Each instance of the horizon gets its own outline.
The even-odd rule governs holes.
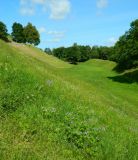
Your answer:
[[[88,45],[92,46],[96,45],[103,46],[111,46],[115,44],[119,37],[123,34],[130,28],[130,24],[133,20],[137,19],[138,12],[137,8],[138,4],[138,1],[134,0],[133,3],[129,0],[124,0],[120,2],[119,0],[113,1],[115,0],[87,0],[87,2],[81,2],[77,0],[75,2],[72,0],[59,0],[58,2],[55,0],[18,0],[12,1],[9,0],[1,2],[0,11],[1,17],[0,21],[4,22],[7,25],[8,33],[11,33],[12,25],[15,21],[24,25],[25,25],[29,22],[36,26],[40,33],[41,38],[41,42],[38,47],[43,49],[46,48],[56,48],[62,46],[68,47],[69,46],[76,42],[80,45]]]

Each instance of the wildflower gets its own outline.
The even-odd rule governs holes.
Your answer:
[[[51,80],[47,80],[46,83],[49,87],[53,85],[53,81]]]

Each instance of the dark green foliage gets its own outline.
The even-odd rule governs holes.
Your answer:
[[[81,54],[80,59],[81,62],[84,62],[90,59],[91,53],[91,47],[89,46],[79,46]]]
[[[40,37],[39,33],[36,28],[35,26],[34,26],[30,23],[29,22],[25,28],[24,26],[24,29],[25,41],[30,44],[32,44],[36,46],[40,43]]]
[[[101,47],[95,46],[94,46],[91,48],[90,46],[86,46],[78,45],[76,43],[72,46],[67,48],[61,47],[53,50],[53,55],[61,59],[69,62],[73,64],[77,64],[79,62],[84,62],[92,58],[93,59],[94,59],[96,58],[105,60],[110,59],[114,59],[110,57],[113,55],[114,48],[112,47],[105,47],[99,46]]]
[[[81,58],[81,52],[80,47],[76,44],[75,44],[71,47],[66,48],[62,47],[58,48],[53,50],[53,52],[54,56],[55,56],[61,59],[69,62],[73,64],[77,64],[77,62],[79,62]]]
[[[131,37],[137,41],[138,41],[138,19],[134,21],[131,23],[130,33]]]
[[[103,59],[104,60],[110,59],[110,56],[111,58],[113,48],[112,47],[100,46],[101,47],[97,46],[93,46],[92,49],[91,54],[91,58]]]
[[[138,65],[138,20],[135,20],[135,21],[131,23],[131,27],[129,31],[124,34],[124,35],[120,37],[119,41],[116,43],[115,48],[116,60],[118,63],[118,65],[116,69],[118,70],[122,70],[129,69],[135,67],[137,67]]]
[[[60,48],[53,49],[53,52],[54,56],[58,57],[58,58],[62,59],[66,58],[65,49],[64,47],[58,47]]]
[[[76,63],[80,61],[81,53],[79,46],[75,43],[72,47],[70,47],[67,53],[67,58],[66,56],[67,61],[73,64],[78,64]]]
[[[20,43],[25,43],[24,29],[22,25],[23,24],[17,23],[15,22],[12,27],[12,35],[11,33],[13,41]]]
[[[73,64],[77,64],[77,62],[83,62],[89,59],[90,57],[91,52],[91,48],[88,46],[83,46],[77,45],[75,42],[74,45],[70,47],[66,48],[63,47],[57,48],[53,50],[53,55],[61,59],[69,62]]]
[[[6,25],[2,22],[0,20],[0,39],[5,40],[3,41],[8,41],[7,35],[8,37],[7,29]]]
[[[45,48],[44,52],[50,55],[52,55],[52,52],[50,48]]]
[[[99,59],[107,60],[110,53],[110,51],[108,47],[99,47]]]
[[[95,59],[99,58],[99,47],[97,46],[93,46],[92,49],[91,53],[91,57],[89,58],[95,58]]]

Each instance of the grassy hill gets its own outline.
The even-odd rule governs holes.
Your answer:
[[[138,71],[136,70],[127,71],[126,73],[118,74],[112,70],[116,64],[109,61],[95,60],[91,60],[85,63],[81,63],[78,65],[71,65],[53,57],[45,54],[40,50],[30,46],[13,43],[6,44],[5,42],[0,41],[0,126],[0,156],[2,160],[8,159],[47,160],[55,160],[98,159],[123,159],[134,160],[138,159],[138,97],[138,76]]]

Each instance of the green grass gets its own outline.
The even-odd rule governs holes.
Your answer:
[[[114,160],[118,159],[125,160],[134,160],[138,159],[138,105],[138,97],[137,70],[128,71],[122,74],[118,74],[112,70],[116,64],[112,62],[99,60],[93,60],[73,66],[57,59],[54,57],[46,55],[40,50],[30,46],[15,44],[7,44],[1,41],[0,42],[0,126],[0,159],[5,160],[5,159],[42,160],[63,160],[100,159]]]

